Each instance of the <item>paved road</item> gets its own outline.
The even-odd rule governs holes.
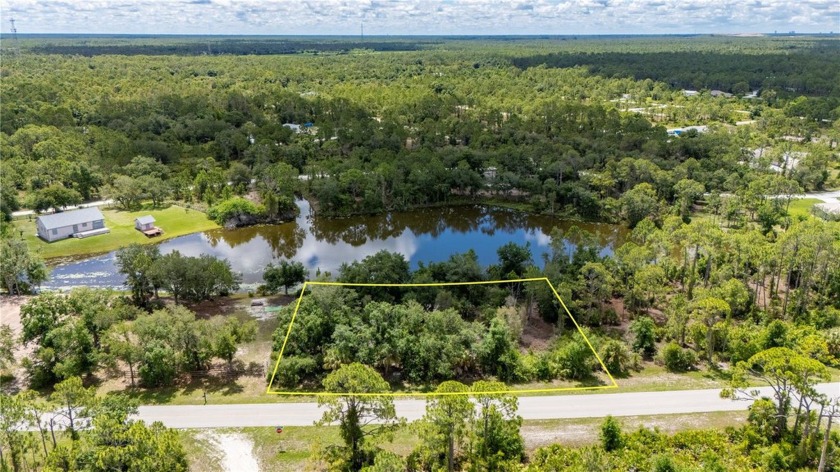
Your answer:
[[[834,190],[836,191],[818,192],[809,192],[801,196],[804,198],[815,198],[827,203],[840,202],[840,190]]]
[[[688,390],[682,391],[520,397],[519,414],[525,419],[549,419],[603,417],[609,414],[616,416],[629,416],[745,410],[751,402],[726,400],[719,397],[720,390]],[[321,417],[321,412],[315,403],[277,403],[271,404],[200,405],[180,406],[140,406],[139,417],[147,422],[160,421],[171,428],[255,427],[274,426],[309,426]],[[394,400],[398,415],[410,421],[419,419],[424,413],[426,403],[422,400]],[[831,396],[840,396],[840,383],[820,384],[818,390]],[[771,391],[765,387],[761,392],[769,396]]]
[[[96,207],[109,205],[113,203],[113,200],[109,199],[107,200],[103,200],[85,203],[81,204],[77,206],[68,206],[63,209],[63,211],[67,211],[80,208]],[[36,213],[32,210],[20,210],[12,213],[13,217],[25,216],[29,215],[33,215]]]

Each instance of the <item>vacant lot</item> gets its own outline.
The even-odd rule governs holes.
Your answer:
[[[30,219],[19,220],[14,223],[16,230],[21,231],[30,248],[46,259],[101,253],[112,251],[133,243],[145,244],[158,242],[162,240],[219,227],[216,223],[208,219],[205,213],[173,205],[164,209],[134,211],[104,210],[105,225],[112,231],[108,234],[81,239],[73,238],[47,243],[36,236],[35,216]],[[156,221],[155,225],[161,228],[164,232],[163,236],[148,238],[134,228],[134,219],[144,215],[152,215]]]

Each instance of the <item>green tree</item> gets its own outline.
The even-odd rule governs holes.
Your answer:
[[[814,395],[813,386],[822,381],[828,381],[830,377],[825,365],[818,361],[802,355],[788,348],[782,347],[775,347],[757,353],[747,361],[738,363],[733,370],[729,388],[721,392],[721,397],[741,400],[748,399],[756,400],[760,398],[759,391],[749,387],[748,378],[752,375],[771,388],[776,409],[773,439],[778,441],[787,430],[787,422],[792,400],[797,397]]]
[[[79,436],[76,425],[80,418],[90,418],[91,414],[91,410],[95,405],[96,398],[93,387],[87,388],[84,387],[79,377],[71,377],[55,385],[55,389],[50,396],[51,401],[55,403],[58,407],[57,414],[65,418],[67,421],[66,427],[74,441],[78,440]]]
[[[298,183],[298,170],[284,162],[277,162],[258,173],[258,181],[264,195],[269,193],[280,196],[292,197]]]
[[[134,303],[141,307],[146,307],[149,299],[156,289],[153,277],[152,267],[160,257],[159,246],[133,244],[116,251],[116,265],[120,273],[126,276],[125,285],[130,288]]]
[[[673,189],[676,195],[676,202],[679,206],[679,213],[685,222],[686,221],[690,213],[693,203],[701,197],[705,191],[704,185],[692,179],[682,179],[675,184]]]
[[[729,305],[724,301],[718,298],[712,297],[706,297],[696,300],[693,304],[693,311],[696,317],[698,317],[705,327],[706,333],[705,350],[709,364],[713,362],[713,354],[715,349],[714,342],[714,333],[713,329],[716,323],[726,318],[731,312]]]
[[[645,218],[651,217],[655,220],[658,216],[659,204],[655,189],[648,183],[640,183],[622,195],[619,201],[622,216],[628,223],[631,228],[636,226],[639,222]]]
[[[17,295],[27,293],[34,287],[38,286],[48,278],[49,272],[41,258],[34,254],[30,253],[25,241],[17,239],[3,238],[0,241],[0,276],[3,286],[10,295]]]
[[[152,157],[137,155],[122,169],[126,176],[136,179],[143,177],[150,177],[155,179],[164,180],[169,177],[169,168],[165,165]]]
[[[108,359],[113,366],[118,361],[123,362],[129,369],[131,387],[135,386],[136,369],[143,358],[143,349],[132,329],[132,325],[130,321],[125,321],[111,327],[107,333],[104,344]]]
[[[522,418],[517,414],[518,406],[518,401],[515,395],[507,393],[508,389],[504,383],[492,381],[477,381],[471,387],[478,409],[472,425],[474,433],[471,439],[471,455],[470,462],[475,470],[497,471],[504,470],[505,465],[511,463],[518,464],[524,457],[524,450],[523,441],[519,431],[521,426]]]
[[[447,471],[455,471],[456,453],[456,447],[463,451],[468,435],[468,429],[475,412],[473,403],[469,400],[469,388],[460,382],[454,381],[447,381],[440,384],[435,391],[440,396],[434,395],[427,396],[426,412],[420,424],[418,433],[423,443],[422,448],[426,450],[428,467],[445,465]],[[439,462],[442,456],[444,463]]]
[[[104,291],[87,289],[75,289],[68,296],[52,293],[45,293],[33,298],[21,307],[22,340],[24,344],[35,343],[34,353],[23,361],[24,366],[30,373],[32,386],[48,386],[58,380],[88,374],[96,370],[100,360],[101,339],[105,331],[117,321],[120,311],[113,306],[109,306],[112,297]]]
[[[173,296],[176,304],[182,302],[190,287],[191,262],[186,259],[177,249],[171,252],[162,256],[157,256],[152,262],[146,274],[152,285],[168,292]]]
[[[527,266],[532,263],[532,257],[529,243],[523,246],[517,244],[513,242],[509,242],[497,249],[499,263],[495,277],[498,279],[517,278],[522,278]]]
[[[580,269],[578,282],[583,287],[582,292],[589,303],[598,305],[599,320],[603,317],[604,311],[603,305],[605,300],[609,299],[612,294],[613,288],[615,282],[610,273],[602,263],[596,262],[588,262]]]
[[[26,451],[26,432],[21,430],[21,424],[26,421],[26,412],[24,400],[20,395],[11,395],[2,391],[0,395],[0,465],[4,470],[12,470],[16,471],[23,470],[23,460],[22,456]],[[7,468],[10,462],[11,469]]]
[[[504,317],[497,315],[493,319],[487,332],[478,348],[477,356],[480,364],[485,372],[505,381],[511,381],[515,379],[519,363],[518,340],[514,339],[509,327]]]
[[[54,183],[48,187],[36,191],[31,194],[30,205],[36,212],[43,212],[52,209],[58,210],[72,205],[76,205],[82,202],[82,195],[74,189],[66,188],[62,183]]]
[[[14,353],[16,341],[13,331],[9,325],[5,324],[0,324],[0,376],[8,375],[15,363]]]
[[[292,262],[281,260],[276,267],[270,263],[264,271],[263,276],[267,289],[271,292],[276,292],[282,287],[286,295],[288,295],[288,288],[304,282],[306,277],[306,270],[302,263],[296,261]]]
[[[213,348],[216,356],[226,361],[230,370],[232,368],[234,357],[240,344],[252,341],[256,338],[257,330],[257,324],[253,319],[243,323],[232,317],[225,318],[219,317],[212,319],[216,324],[211,331],[214,337],[213,342]]]
[[[322,383],[326,392],[345,394],[341,396],[318,396],[318,405],[326,409],[321,419],[316,424],[320,426],[337,422],[339,426],[340,434],[347,453],[347,465],[350,470],[359,471],[373,459],[364,451],[368,440],[391,435],[402,422],[397,416],[392,398],[378,394],[389,392],[389,386],[376,371],[369,367],[358,363],[341,366],[327,376]]]
[[[648,357],[652,357],[656,353],[655,326],[654,321],[649,317],[640,317],[631,324],[630,329],[634,335],[633,348],[635,351],[639,352]]]
[[[144,194],[143,190],[139,181],[131,177],[121,175],[116,177],[110,185],[106,187],[105,194],[116,202],[119,207],[125,210],[133,210],[139,207]]]
[[[154,208],[159,207],[170,193],[169,187],[167,183],[159,178],[151,176],[143,176],[136,179],[136,184],[139,185],[142,192],[145,197],[151,200]]]

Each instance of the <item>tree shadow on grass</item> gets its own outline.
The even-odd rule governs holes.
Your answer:
[[[574,388],[589,388],[611,386],[612,384],[607,382],[603,379],[595,376],[590,376],[586,378],[579,380],[577,384],[574,385]],[[613,375],[614,378],[620,378],[614,374]]]
[[[708,369],[701,374],[703,378],[719,381],[723,381],[727,382],[731,381],[732,375],[731,370],[722,369],[717,363],[713,363]]]

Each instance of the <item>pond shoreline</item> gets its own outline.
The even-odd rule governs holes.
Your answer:
[[[607,255],[625,238],[627,230],[619,225],[583,222],[530,213],[491,204],[473,204],[451,205],[400,212],[388,212],[379,215],[342,218],[327,218],[310,215],[308,200],[296,201],[301,210],[294,222],[250,226],[229,230],[219,228],[180,236],[160,243],[161,254],[176,250],[185,256],[195,257],[204,254],[229,261],[232,269],[242,275],[242,291],[252,290],[262,283],[262,273],[267,263],[282,260],[292,260],[302,263],[312,276],[323,272],[337,273],[341,264],[363,259],[381,250],[400,253],[415,269],[419,263],[446,261],[450,255],[474,250],[479,264],[485,266],[496,262],[496,250],[504,244],[513,243],[530,247],[533,261],[539,264],[544,253],[551,251],[551,233],[556,226],[564,231],[574,225],[597,234],[598,244]],[[65,289],[77,286],[108,287],[122,286],[123,280],[115,265],[115,251],[91,255],[83,255],[49,261],[52,271],[50,279],[42,286],[46,289]]]

